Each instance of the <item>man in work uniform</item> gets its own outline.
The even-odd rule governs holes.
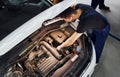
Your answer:
[[[78,26],[77,25],[77,30],[73,33],[71,37],[67,39],[67,40],[57,47],[57,50],[59,50],[65,47],[72,45],[83,33],[84,32],[88,30],[91,30],[92,28],[92,32],[90,38],[91,36],[91,39],[93,42],[95,46],[96,52],[96,63],[100,62],[99,61],[100,56],[103,50],[104,45],[110,29],[110,26],[107,20],[106,19],[106,18],[96,11],[91,7],[87,5],[82,4],[78,4],[74,7],[76,8],[71,8],[71,7],[67,9],[60,14],[61,19],[62,19],[67,22],[71,22],[77,20],[75,19],[79,19],[80,20]]]

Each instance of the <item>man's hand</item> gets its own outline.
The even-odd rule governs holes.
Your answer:
[[[73,44],[83,33],[80,33],[74,32],[71,37],[70,36],[67,40],[57,47],[57,50],[59,50],[65,47],[67,47]]]

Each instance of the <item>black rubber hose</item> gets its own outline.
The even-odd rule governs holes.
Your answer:
[[[109,37],[110,36],[116,40],[120,42],[120,38],[116,36],[111,33],[109,33]]]

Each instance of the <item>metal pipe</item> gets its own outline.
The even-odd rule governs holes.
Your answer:
[[[53,55],[53,56],[59,60],[61,59],[62,55],[59,54],[56,49],[50,46],[47,42],[43,41],[41,41],[40,44],[45,46],[49,51],[50,49],[50,51]]]

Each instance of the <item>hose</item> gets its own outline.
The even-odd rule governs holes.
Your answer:
[[[109,33],[109,37],[110,36],[116,40],[120,42],[120,38],[116,36],[111,33]]]

